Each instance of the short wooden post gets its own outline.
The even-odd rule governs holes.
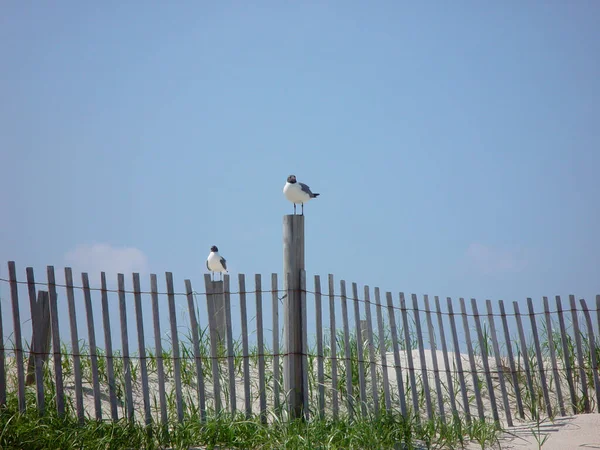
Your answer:
[[[51,334],[49,300],[48,291],[37,291],[36,311],[35,326],[37,329],[37,335],[35,341],[32,336],[33,351],[30,355],[28,366],[26,381],[26,386],[33,384],[36,380],[37,367],[35,367],[35,358],[40,358],[39,367],[39,374],[41,377],[43,365],[48,358],[50,350],[50,340]]]
[[[207,296],[207,300],[210,304],[208,311],[212,311],[214,319],[214,324],[217,338],[220,346],[225,346],[226,340],[226,312],[224,294],[224,285],[223,281],[211,281],[213,295]]]
[[[284,386],[288,400],[288,406],[291,418],[299,418],[303,416],[302,408],[303,404],[304,392],[302,371],[306,369],[302,367],[302,335],[307,331],[302,329],[302,305],[300,291],[300,272],[305,268],[304,261],[304,215],[286,215],[283,219],[283,259],[284,289],[287,293],[284,303],[284,342],[285,346],[284,365]]]

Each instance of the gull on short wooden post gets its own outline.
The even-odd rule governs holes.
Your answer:
[[[212,276],[211,281],[212,286],[210,291],[212,294],[207,296],[208,308],[208,313],[214,317],[214,324],[219,342],[225,345],[226,329],[226,320],[224,294],[224,284],[222,280],[222,274],[227,272],[226,260],[219,254],[218,247],[213,245],[206,262],[207,269],[210,271]],[[214,272],[219,272],[221,277],[219,281],[214,280]]]
[[[291,418],[299,418],[304,416],[303,406],[304,396],[303,373],[307,368],[303,366],[303,334],[307,331],[303,329],[302,318],[301,272],[304,268],[304,215],[285,215],[283,219],[283,247],[284,259],[283,264],[284,290],[287,294],[284,299],[284,387],[288,399],[289,411]]]

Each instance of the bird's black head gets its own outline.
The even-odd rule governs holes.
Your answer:
[[[211,248],[211,252],[218,252],[218,250],[217,246],[214,246],[214,244]]]
[[[293,184],[297,182],[296,177],[295,175],[290,175],[289,177],[288,175],[287,182]]]

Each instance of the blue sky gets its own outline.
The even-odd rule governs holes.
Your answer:
[[[96,285],[99,271],[155,273],[173,272],[178,290],[189,277],[200,291],[209,246],[217,244],[234,274],[282,273],[282,216],[293,211],[281,193],[286,177],[292,173],[322,195],[306,206],[306,262],[308,274],[328,275],[397,292],[510,300],[572,294],[591,300],[600,290],[599,186],[600,144],[600,4],[593,0],[573,2],[441,2],[257,2],[177,2],[61,2],[57,4],[5,3],[0,20],[0,175],[1,191],[0,276],[7,278],[6,260],[16,260],[21,279],[30,265],[44,281],[46,265],[56,265],[60,280],[64,265],[89,272]],[[0,284],[3,308],[8,308],[9,286]]]

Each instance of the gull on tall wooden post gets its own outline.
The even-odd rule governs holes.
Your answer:
[[[224,288],[222,278],[222,274],[227,272],[226,260],[219,253],[218,247],[213,245],[207,258],[206,265],[212,276],[211,281],[212,284],[211,295],[207,295],[208,309],[209,314],[213,314],[216,331],[219,341],[224,345],[226,337],[226,319],[224,295]],[[214,280],[214,272],[220,272],[221,280]]]
[[[294,214],[296,214],[296,205],[301,204],[302,211],[301,215],[303,215],[303,211],[304,203],[306,203],[310,200],[319,196],[319,193],[314,193],[310,190],[309,186],[303,183],[298,182],[295,175],[291,175],[287,177],[287,181],[283,189],[284,194],[287,199],[294,204]]]

